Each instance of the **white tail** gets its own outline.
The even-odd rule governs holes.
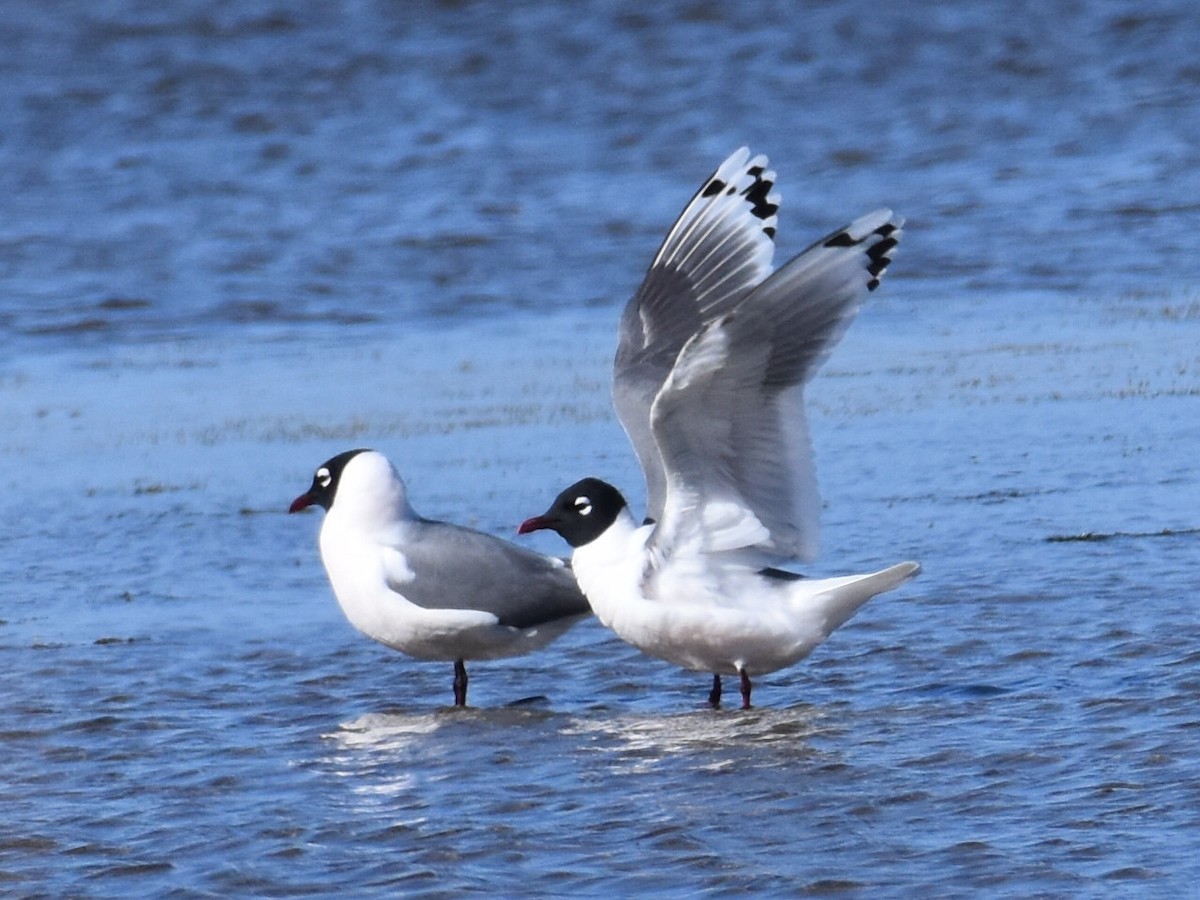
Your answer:
[[[894,589],[920,572],[920,564],[908,560],[871,574],[824,579],[818,582],[798,582],[797,587],[806,586],[805,593],[812,597],[811,602],[820,607],[824,616],[823,632],[826,637],[852,617],[873,596]],[[815,588],[820,588],[820,593],[813,597]]]

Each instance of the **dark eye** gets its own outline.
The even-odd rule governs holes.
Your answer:
[[[585,496],[581,496],[576,498],[573,505],[580,516],[586,516],[590,515],[592,508],[591,502],[589,498]]]
[[[315,472],[314,480],[321,488],[327,488],[331,483],[332,479],[331,474],[328,469],[322,467]]]

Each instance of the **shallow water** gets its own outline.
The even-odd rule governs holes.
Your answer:
[[[3,51],[0,250],[0,459],[0,886],[20,896],[549,893],[606,895],[673,891],[774,894],[1183,895],[1199,880],[1200,630],[1197,615],[1200,270],[1191,244],[1200,188],[1199,13],[1189,4],[1043,6],[1014,18],[934,3],[921,16],[864,3],[813,6],[800,17],[767,4],[690,6],[674,20],[636,6],[519,4],[499,16],[486,6],[337,4],[302,13],[260,4],[100,2],[49,15],[40,4],[7,4]],[[921,578],[873,602],[801,665],[760,680],[754,711],[704,709],[707,678],[643,657],[589,621],[537,656],[473,666],[470,710],[450,709],[450,665],[412,662],[354,634],[331,600],[314,544],[320,517],[284,515],[319,461],[350,446],[376,446],[398,463],[422,512],[505,535],[577,476],[600,474],[638,494],[638,472],[606,398],[617,314],[671,219],[707,172],[741,142],[772,155],[784,197],[781,255],[881,202],[910,217],[901,256],[810,390],[809,402],[824,499],[823,574],[919,558]],[[561,553],[551,535],[528,544]]]

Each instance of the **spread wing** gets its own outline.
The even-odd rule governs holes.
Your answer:
[[[650,424],[650,408],[686,341],[706,322],[728,311],[771,272],[778,197],[772,193],[775,177],[764,155],[751,157],[749,149],[743,147],[727,159],[692,198],[670,230],[640,286],[623,311],[614,366],[613,397],[616,412],[633,445],[647,482],[649,516],[656,519],[661,515],[665,496],[665,475]]]
[[[815,555],[820,503],[803,401],[803,389],[852,320],[866,294],[877,287],[900,237],[903,219],[880,209],[817,242],[748,294],[734,309],[703,326],[685,345],[653,404],[650,422],[667,477],[665,510],[651,539],[652,552],[659,560],[682,551],[723,552],[752,548],[769,559],[810,558]]]
[[[559,559],[539,554],[485,533],[443,522],[421,520],[407,525],[403,539],[384,552],[389,584],[413,604],[429,609],[456,609],[482,611],[494,615],[500,624],[523,629],[591,611],[568,565]]]

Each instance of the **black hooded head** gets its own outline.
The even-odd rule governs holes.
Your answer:
[[[318,467],[308,490],[294,500],[289,509],[290,513],[298,512],[310,506],[317,505],[328,511],[333,504],[342,473],[348,462],[360,453],[368,452],[364,449],[356,449],[339,454],[331,458]]]
[[[626,506],[626,501],[617,489],[605,482],[595,478],[585,478],[560,493],[544,514],[527,520],[518,529],[523,534],[542,529],[554,530],[576,549],[593,541],[611,525]]]

